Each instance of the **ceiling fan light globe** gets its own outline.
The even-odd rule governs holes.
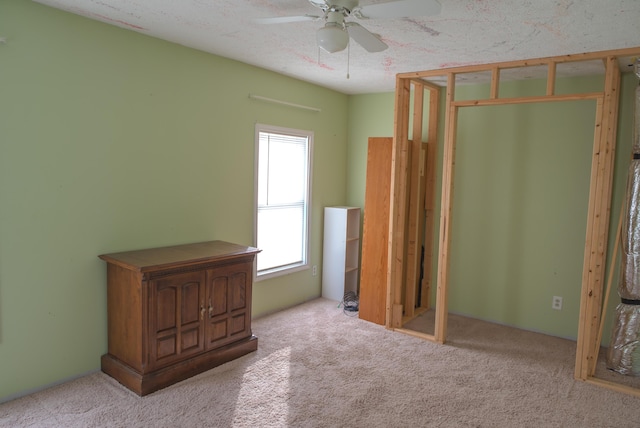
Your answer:
[[[327,23],[326,25],[318,30],[316,34],[318,46],[329,53],[333,53],[344,50],[347,46],[349,41],[349,35],[342,27],[332,23]]]

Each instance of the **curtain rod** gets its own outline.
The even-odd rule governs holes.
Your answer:
[[[313,107],[297,104],[279,100],[274,99],[261,96],[252,94],[249,94],[249,98],[273,103],[292,107],[317,112],[321,112],[321,109]]]

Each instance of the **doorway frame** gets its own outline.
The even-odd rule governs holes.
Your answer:
[[[458,112],[461,107],[468,107],[584,100],[595,100],[596,107],[585,242],[574,378],[623,392],[640,396],[640,390],[599,379],[594,377],[599,347],[598,332],[604,320],[602,316],[603,291],[610,218],[621,75],[619,60],[640,56],[640,47],[633,48],[479,65],[397,74],[396,79],[394,130],[392,154],[388,246],[386,310],[386,327],[408,333],[402,326],[406,303],[402,298],[405,294],[407,266],[415,265],[414,256],[407,252],[407,225],[410,209],[408,201],[419,196],[412,193],[420,190],[407,184],[407,178],[414,172],[409,161],[411,93],[421,93],[424,88],[445,88],[443,165],[438,243],[439,247],[436,283],[435,322],[434,335],[420,334],[424,339],[445,344],[447,329],[450,239],[453,203],[456,139]],[[556,93],[557,66],[586,64],[602,60],[604,79],[603,90],[598,92],[561,94]],[[512,98],[501,98],[499,94],[501,76],[514,70],[546,68],[546,89],[544,94]],[[490,76],[490,89],[488,98],[468,100],[455,100],[457,78],[478,75]],[[421,122],[415,112],[423,112],[423,96],[414,96],[413,139],[419,140],[422,130],[415,127],[416,121]],[[428,123],[434,123],[442,114],[438,103],[430,103]],[[426,171],[428,182],[434,182],[436,173],[433,167]]]

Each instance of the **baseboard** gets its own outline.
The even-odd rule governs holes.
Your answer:
[[[26,390],[0,398],[0,404],[15,400],[35,393],[40,392],[53,387],[72,381],[83,377],[101,371],[97,368],[90,371],[64,378],[55,382],[34,388]]]

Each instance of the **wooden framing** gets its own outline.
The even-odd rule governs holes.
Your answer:
[[[411,167],[408,172],[410,178],[409,183],[409,205],[406,256],[407,262],[406,284],[404,296],[404,316],[413,317],[418,300],[419,258],[421,251],[422,234],[421,211],[424,205],[424,193],[418,190],[423,186],[424,158],[422,143],[422,125],[424,92],[421,84],[416,84],[414,94],[413,125],[412,138],[410,142],[410,153]]]
[[[396,162],[392,160],[392,182],[404,182],[406,191],[399,194],[398,199],[404,199],[398,205],[406,204],[406,211],[399,206],[390,217],[390,224],[402,224],[401,234],[404,239],[389,239],[388,264],[397,263],[393,278],[405,286],[392,289],[387,288],[386,326],[390,328],[400,328],[406,321],[427,310],[430,306],[431,270],[433,251],[431,245],[424,246],[425,242],[432,243],[434,224],[435,187],[435,167],[437,159],[437,134],[439,93],[440,88],[427,82],[416,80],[408,80],[400,91],[405,96],[410,98],[413,93],[413,104],[411,141],[407,127],[406,137],[399,154],[393,149],[393,159],[400,159],[405,156],[404,162]],[[428,120],[427,141],[423,142],[423,123],[425,112],[425,91],[428,95]],[[408,123],[410,109],[408,104],[405,109],[399,110],[396,120]],[[393,170],[394,165],[399,165],[399,169]],[[420,274],[424,267],[424,271],[421,279]],[[393,269],[388,269],[389,275]]]
[[[605,268],[609,223],[611,194],[617,125],[617,116],[619,100],[620,74],[616,58],[608,57],[605,78],[605,86],[604,97],[598,99],[592,165],[591,182],[588,214],[584,264],[589,269],[583,268],[580,321],[579,326],[575,377],[584,380],[595,373],[595,366],[597,359],[595,344],[600,323],[603,283]]]
[[[596,104],[590,185],[582,280],[580,312],[574,378],[640,396],[638,390],[595,378],[598,332],[603,321],[601,314],[602,308],[603,282],[606,260],[615,151],[620,81],[619,58],[640,56],[640,47],[634,48],[463,67],[398,74],[396,86],[392,173],[392,182],[390,196],[389,245],[387,281],[387,327],[406,332],[401,326],[403,313],[410,314],[414,311],[405,307],[412,304],[411,298],[403,300],[403,296],[413,293],[413,288],[405,289],[405,268],[414,266],[413,253],[407,250],[407,240],[413,239],[413,232],[407,233],[408,210],[413,213],[413,204],[409,210],[409,201],[415,200],[424,189],[406,181],[416,163],[409,163],[409,120],[411,84],[415,93],[433,86],[429,80],[445,77],[447,82],[444,112],[444,142],[438,259],[435,334],[409,333],[440,343],[445,343],[447,328],[447,307],[451,222],[453,206],[457,120],[459,108],[468,107],[510,104],[594,100]],[[556,94],[557,66],[562,63],[601,60],[604,66],[604,89],[600,92],[586,93]],[[500,98],[499,91],[502,70],[545,66],[547,82],[544,94],[514,98]],[[466,73],[486,73],[492,77],[488,98],[470,100],[455,100],[456,76]],[[414,96],[413,140],[423,131],[416,127],[416,121],[421,122],[415,115],[422,111],[422,95]],[[430,94],[429,122],[434,128],[439,116],[437,97],[433,100],[434,89]],[[427,183],[435,182],[435,153],[427,152]],[[429,134],[429,142],[435,142],[435,135]],[[424,202],[429,204],[429,195]]]
[[[438,141],[438,119],[439,91],[437,87],[430,87],[429,90],[429,117],[428,134],[426,154],[425,177],[425,211],[424,251],[423,264],[424,270],[422,284],[422,297],[421,306],[424,308],[430,308],[430,296],[432,287],[431,282],[431,277],[433,254],[433,245],[429,245],[433,242],[434,236],[435,218],[436,176],[437,155]]]

